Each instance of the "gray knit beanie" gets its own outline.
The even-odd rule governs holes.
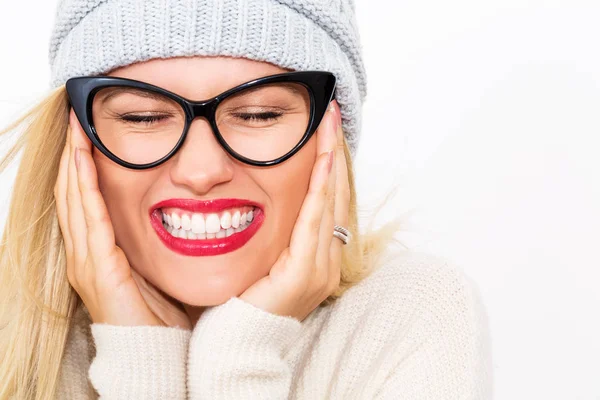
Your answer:
[[[222,55],[263,61],[294,70],[325,70],[334,73],[337,79],[336,99],[340,105],[344,130],[352,155],[356,155],[361,125],[361,108],[366,95],[366,78],[355,15],[354,0],[59,0],[48,56],[51,68],[51,87],[56,88],[74,76],[104,74],[117,67],[151,59],[198,55]]]

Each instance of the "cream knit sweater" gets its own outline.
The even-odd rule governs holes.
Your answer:
[[[169,327],[125,327],[90,323],[89,314],[83,306],[78,309],[72,326],[62,364],[57,398],[68,400],[97,399],[193,399],[306,399],[424,399],[447,400],[492,399],[492,363],[487,316],[475,285],[461,270],[440,257],[425,253],[406,252],[386,257],[380,268],[329,306],[317,308],[303,321],[268,313],[233,296],[227,303],[206,309],[192,331]]]

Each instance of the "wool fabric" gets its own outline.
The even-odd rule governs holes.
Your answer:
[[[419,400],[487,400],[492,398],[493,381],[488,318],[476,285],[462,270],[441,257],[419,252],[389,252],[379,267],[368,277],[352,287],[333,303],[316,309],[303,321],[266,312],[236,297],[231,297],[226,303],[206,309],[192,330],[175,327],[119,326],[91,323],[89,314],[82,303],[73,319],[61,368],[57,398],[64,400],[116,399],[223,400],[285,399],[308,400],[373,400],[396,399]]]
[[[361,110],[367,91],[367,83],[355,13],[354,0],[61,0],[58,5],[50,41],[49,56],[51,71],[51,87],[58,87],[72,77],[87,75],[101,75],[115,68],[150,59],[183,56],[231,56],[263,61],[294,70],[323,70],[332,72],[337,78],[336,99],[340,105],[343,127],[352,156],[356,154],[361,128]]]

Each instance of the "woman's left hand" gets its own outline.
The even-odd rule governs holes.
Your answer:
[[[333,236],[334,224],[348,227],[348,218],[350,193],[345,158],[339,106],[334,99],[326,115],[327,121],[320,124],[317,133],[317,158],[312,172],[309,187],[291,236],[290,246],[283,251],[267,276],[258,281],[238,297],[243,300],[270,313],[292,317],[302,321],[339,286],[343,242]],[[328,151],[334,155],[332,161]]]

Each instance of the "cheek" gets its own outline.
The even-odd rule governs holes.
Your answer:
[[[97,151],[94,157],[95,163],[98,174],[98,184],[108,210],[114,228],[116,241],[118,245],[125,249],[135,249],[135,241],[140,235],[141,230],[144,225],[142,207],[144,196],[152,182],[147,173],[126,169],[117,165]]]
[[[268,178],[263,180],[265,181],[263,188],[271,200],[273,209],[271,213],[274,218],[272,222],[278,226],[272,228],[278,235],[282,242],[279,250],[283,250],[289,243],[292,231],[301,208],[309,186],[313,165],[315,161],[315,149],[311,146],[294,157],[279,167],[268,171]]]

